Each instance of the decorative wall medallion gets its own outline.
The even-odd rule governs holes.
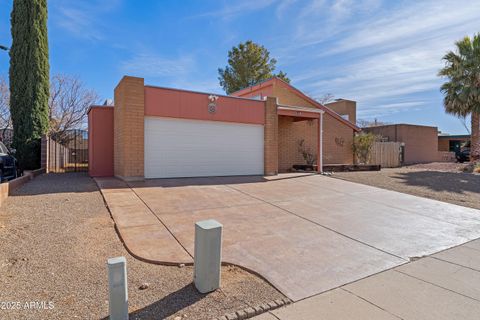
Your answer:
[[[215,113],[216,111],[216,103],[214,102],[212,102],[208,104],[208,112],[211,113]]]
[[[209,95],[208,100],[209,98],[208,111],[210,113],[215,113],[216,111],[216,102],[218,98],[218,96],[213,95]]]

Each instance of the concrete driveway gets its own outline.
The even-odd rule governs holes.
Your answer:
[[[97,179],[125,245],[132,254],[144,260],[160,263],[191,263],[194,250],[194,222],[213,218],[224,224],[223,261],[241,266],[261,275],[292,300],[297,301],[399,265],[413,258],[433,253],[480,237],[480,211],[445,203],[317,175],[303,176],[281,175],[275,178],[247,177],[160,179],[127,184],[115,179]]]

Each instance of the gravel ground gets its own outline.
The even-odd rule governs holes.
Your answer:
[[[465,165],[452,163],[433,163],[429,164],[417,165],[399,168],[388,168],[375,172],[349,172],[335,173],[333,177],[350,181],[419,196],[442,201],[473,208],[480,209],[480,174],[463,173],[459,170]]]
[[[0,319],[100,319],[108,316],[108,303],[106,261],[109,257],[126,256],[128,268],[130,319],[210,319],[251,306],[256,306],[284,296],[263,280],[236,267],[222,267],[222,288],[207,295],[199,294],[192,285],[193,267],[160,266],[142,262],[130,256],[123,247],[114,229],[113,221],[94,182],[84,174],[44,174],[25,185],[0,208],[0,303]],[[30,308],[25,308],[25,302],[45,302],[46,309]],[[8,302],[20,302],[20,310],[4,310],[13,307]],[[138,288],[144,283],[150,283],[145,291]],[[53,308],[49,309],[48,301],[53,303]]]

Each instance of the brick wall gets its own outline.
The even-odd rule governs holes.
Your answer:
[[[278,126],[277,103],[277,98],[268,97],[266,101],[265,108],[265,114],[264,137],[264,175],[274,175],[278,173]]]
[[[127,180],[132,180],[143,179],[144,175],[144,79],[140,78],[124,76],[115,89],[114,96],[114,175]]]
[[[388,141],[401,142],[405,143],[405,157],[404,161],[406,164],[419,163],[423,163],[437,161],[438,157],[438,129],[434,127],[416,125],[398,124],[396,125],[389,125],[366,128],[362,130],[386,137],[388,137]]]
[[[353,129],[341,123],[326,112],[323,117],[323,164],[353,164],[353,152],[352,147],[354,134]]]
[[[309,107],[316,108],[316,106],[308,101],[302,98],[290,91],[290,90],[279,85],[274,85],[273,88],[272,92],[273,96],[277,97],[278,99],[278,103],[281,104],[285,105],[296,106]]]
[[[352,149],[354,130],[328,114],[326,112],[323,117],[323,164],[353,164],[353,153]],[[311,126],[307,121],[298,122],[285,134],[281,132],[289,123],[282,119],[282,128],[279,133],[282,137],[279,141],[281,145],[279,146],[280,154],[280,170],[284,171],[291,167],[293,160],[300,164],[305,162],[297,162],[304,159],[302,157],[298,158],[298,155],[293,153],[298,153],[298,149],[293,147],[293,141],[297,141],[305,137],[307,143],[311,146],[313,150],[317,150],[316,145],[318,125],[316,120]],[[278,99],[279,104],[295,106],[309,107],[316,108],[312,103],[295,94],[286,88],[276,85],[273,87],[273,93]],[[288,153],[283,156],[283,152]]]
[[[443,138],[438,140],[438,150],[441,151],[447,151],[448,153],[450,146],[450,140],[448,139]]]
[[[318,120],[316,119],[293,122],[294,117],[280,116],[278,122],[279,130],[278,142],[279,154],[279,172],[287,172],[295,164],[307,164],[298,149],[298,143],[301,139],[305,139],[305,146],[310,148],[315,155],[317,154],[318,136]]]

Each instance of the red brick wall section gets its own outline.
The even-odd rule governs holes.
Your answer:
[[[325,113],[323,117],[323,164],[353,164],[353,152],[352,148],[354,132],[352,128],[344,124],[330,115]],[[288,132],[286,138],[282,136],[281,144],[287,143],[286,147],[280,146],[281,153],[287,152],[286,155],[281,154],[281,171],[287,170],[287,167],[291,167],[292,161],[300,161],[304,157],[298,158],[298,154],[293,153],[298,152],[297,148],[293,148],[293,143],[287,141],[298,140],[305,137],[307,142],[312,144],[312,149],[317,150],[316,146],[317,132],[318,128],[316,123],[310,127],[304,128],[305,124],[299,123],[295,127]],[[289,90],[285,88],[275,85],[272,93],[278,98],[278,103],[287,105],[316,108],[311,102],[303,99]],[[286,123],[282,123],[282,128],[285,128]],[[311,137],[306,137],[307,132]]]
[[[126,180],[138,180],[144,178],[144,83],[144,79],[134,77],[124,76],[115,89],[114,94],[114,175]]]
[[[323,117],[323,164],[353,164],[353,149],[352,149],[354,133],[352,129],[346,125],[340,124],[338,120],[325,113]]]
[[[288,172],[294,164],[306,164],[305,160],[298,149],[298,144],[300,140],[305,139],[305,146],[310,148],[315,155],[317,154],[318,136],[318,120],[316,119],[299,121],[295,122],[293,117],[283,116],[279,116],[278,148],[279,156],[279,172]]]
[[[278,173],[278,125],[277,102],[277,98],[268,97],[266,101],[265,108],[265,114],[264,137],[264,175],[274,175]]]

